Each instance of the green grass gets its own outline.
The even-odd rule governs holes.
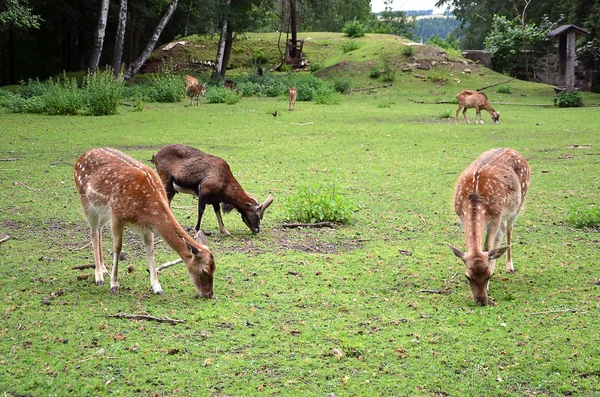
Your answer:
[[[295,112],[288,112],[284,98],[242,98],[238,104],[148,104],[143,112],[122,106],[116,116],[100,117],[0,113],[0,237],[9,233],[13,238],[0,245],[0,391],[8,395],[232,395],[239,396],[268,395],[530,396],[595,395],[600,394],[600,332],[598,270],[599,239],[597,229],[573,229],[568,217],[570,207],[597,204],[600,192],[599,135],[600,113],[594,108],[533,107],[522,104],[553,104],[552,87],[511,80],[513,105],[494,106],[503,115],[498,126],[484,113],[485,125],[455,125],[453,120],[439,117],[450,105],[419,104],[409,101],[453,97],[459,90],[500,82],[506,77],[487,71],[484,76],[460,75],[461,84],[450,78],[444,86],[414,78],[411,73],[399,73],[392,86],[342,97],[334,107],[298,101]],[[142,240],[128,231],[120,271],[121,292],[116,295],[77,276],[93,273],[70,268],[94,262],[90,248],[80,249],[90,238],[72,178],[73,164],[79,155],[93,147],[113,146],[146,163],[161,146],[175,142],[189,144],[226,159],[239,182],[261,202],[271,193],[276,199],[266,212],[260,234],[253,236],[237,215],[223,216],[231,237],[219,237],[215,215],[207,209],[202,222],[217,264],[214,300],[193,300],[194,289],[182,265],[171,267],[159,275],[165,296],[145,295],[150,286]],[[494,306],[475,307],[463,278],[464,267],[450,251],[445,242],[464,248],[464,235],[451,203],[458,174],[482,152],[492,147],[511,147],[524,154],[532,167],[532,180],[525,206],[515,226],[513,250],[516,274],[505,274],[501,260],[489,287]],[[356,206],[351,224],[333,229],[284,229],[285,202],[304,186],[333,185]],[[172,203],[175,216],[186,228],[195,224],[196,202],[190,195],[177,195]],[[121,311],[187,320],[179,325],[106,318]],[[162,242],[155,247],[158,264],[177,258]],[[369,86],[366,72],[353,78],[353,87]],[[110,259],[111,239],[105,230],[104,253]],[[600,103],[599,95],[585,94],[585,104]],[[488,91],[492,106],[501,95]],[[447,295],[419,292],[446,289]]]

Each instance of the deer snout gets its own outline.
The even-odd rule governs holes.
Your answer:
[[[213,292],[212,290],[210,291],[206,291],[208,292],[203,291],[199,291],[197,297],[209,299],[213,297]]]
[[[473,298],[475,303],[478,305],[485,306],[488,304],[488,297],[486,296],[474,296]]]

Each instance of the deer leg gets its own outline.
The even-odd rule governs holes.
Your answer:
[[[467,124],[471,124],[470,123],[466,115],[467,107],[465,106],[463,111],[463,115],[465,120]]]
[[[199,188],[198,203],[198,211],[197,222],[195,227],[195,231],[198,232],[200,229],[201,220],[204,212],[205,211],[206,203],[203,198],[201,194]]]
[[[104,285],[104,275],[108,272],[103,262],[102,245],[101,235],[102,233],[102,227],[99,223],[98,215],[92,215],[88,214],[88,221],[90,225],[91,233],[91,239],[93,254],[95,261],[95,279],[96,285],[100,286]]]
[[[175,177],[171,176],[165,185],[165,189],[167,196],[168,201],[170,207],[171,203],[171,202],[177,192],[174,187],[174,178]]]
[[[455,123],[458,124],[459,124],[458,117],[459,113],[463,106],[463,104],[459,104],[459,106],[456,112],[455,119]]]
[[[115,293],[119,293],[118,270],[118,264],[120,256],[122,249],[122,239],[124,226],[121,224],[113,216],[113,221],[111,227],[113,242],[113,265],[111,273],[111,277],[110,286],[111,292]]]
[[[493,249],[500,247],[495,245],[497,241],[497,236],[500,231],[500,221],[491,221],[487,226],[487,230],[486,239],[484,245],[484,252],[488,252]],[[488,263],[490,268],[493,272],[495,268],[495,264],[496,260],[491,258]]]
[[[222,220],[221,212],[220,207],[218,203],[214,204],[213,203],[213,207],[215,212],[219,227],[220,233],[223,235],[230,236],[230,234],[226,229]]]
[[[480,124],[484,124],[481,113],[481,109],[478,107],[476,107],[476,125],[477,123],[477,117],[479,117],[479,122]]]
[[[506,255],[506,268],[507,272],[512,273],[514,273],[514,268],[512,258],[512,246],[511,248],[512,240],[512,231],[513,227],[514,219],[508,219],[506,223],[506,231],[507,243],[508,249]]]
[[[158,279],[158,274],[156,268],[154,256],[154,233],[148,230],[144,231],[143,238],[146,253],[149,264],[150,281],[154,294],[163,294],[163,291]]]

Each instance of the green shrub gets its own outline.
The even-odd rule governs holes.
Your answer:
[[[513,93],[512,92],[510,85],[502,85],[498,87],[496,91],[498,93],[509,94]]]
[[[395,101],[387,99],[385,99],[378,102],[377,104],[378,108],[391,108],[391,106],[395,104]]]
[[[369,77],[375,79],[379,77],[380,77],[381,73],[379,69],[375,68],[373,68],[369,73]]]
[[[439,118],[442,119],[448,119],[453,117],[452,115],[452,111],[450,109],[446,109],[440,113]]]
[[[17,91],[18,94],[25,99],[36,96],[42,96],[47,90],[51,89],[51,85],[47,83],[43,83],[39,81],[39,79],[34,80],[30,79],[26,83],[22,80]]]
[[[122,80],[114,77],[113,70],[109,68],[103,71],[99,70],[92,75],[88,74],[84,79],[85,101],[91,115],[95,116],[106,115],[115,115],[123,97],[123,91]]]
[[[354,41],[350,41],[341,45],[342,52],[345,53],[356,50],[356,49],[360,48],[360,44],[358,42]]]
[[[327,88],[319,90],[314,93],[314,102],[318,104],[324,104],[328,105],[339,104],[341,101],[339,95],[334,90]]]
[[[217,86],[213,87],[208,87],[206,97],[208,103],[219,103],[234,104],[240,101],[240,97],[235,91],[222,87]]]
[[[382,75],[382,80],[385,82],[393,82],[395,79],[396,71],[394,66],[390,58],[390,57],[385,54],[382,57],[383,70]]]
[[[562,108],[575,107],[579,107],[583,106],[583,93],[576,91],[571,92],[563,92],[558,94],[555,98],[555,105]]]
[[[136,101],[145,101],[149,102],[154,101],[154,99],[157,95],[157,91],[152,85],[146,84],[136,84],[134,85],[125,85],[122,89],[123,93],[123,97],[129,99]]]
[[[586,206],[580,206],[574,207],[569,210],[568,215],[569,220],[575,228],[594,227],[600,227],[600,207],[592,205]]]
[[[45,112],[49,114],[59,115],[76,115],[83,106],[83,96],[81,91],[78,87],[77,82],[75,78],[65,78],[62,80],[53,81],[51,78],[49,81],[49,89],[45,91],[42,97],[45,104]]]
[[[353,38],[363,37],[365,34],[365,30],[366,30],[364,26],[361,22],[355,20],[353,21],[349,21],[345,23],[342,29],[342,32],[347,36]]]
[[[237,85],[239,89],[242,96],[246,97],[259,96],[261,93],[261,88],[260,84],[249,81],[245,82],[238,82]]]
[[[402,55],[406,56],[407,57],[413,56],[415,53],[413,46],[405,46],[401,51]]]
[[[428,78],[434,82],[439,83],[447,82],[450,77],[450,72],[446,69],[442,68],[438,68],[436,65],[431,71]]]
[[[284,95],[286,91],[286,86],[285,88],[284,84],[279,81],[273,81],[264,87],[265,96],[270,97],[276,97],[282,95]]]
[[[335,183],[330,186],[319,183],[312,186],[299,188],[295,194],[287,199],[284,205],[287,219],[293,221],[311,223],[327,221],[345,223],[350,223],[352,218],[354,207],[348,199],[340,194]]]
[[[346,79],[335,79],[333,85],[333,89],[337,92],[343,94],[348,94],[351,90],[350,86],[351,86],[350,80]]]
[[[314,73],[324,68],[324,65],[320,62],[316,61],[311,63],[309,67],[309,71],[312,73]]]
[[[9,107],[9,106],[14,100],[18,96],[7,90],[0,88],[0,107]]]
[[[153,101],[160,102],[180,102],[183,96],[185,87],[184,80],[179,76],[170,72],[155,74],[152,80],[155,91]]]

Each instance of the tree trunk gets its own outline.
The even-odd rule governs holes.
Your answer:
[[[290,10],[291,28],[291,45],[289,54],[291,59],[297,58],[297,51],[296,47],[297,43],[297,17],[296,4],[296,0],[291,0]]]
[[[100,58],[102,51],[106,28],[107,19],[109,6],[109,0],[101,0],[101,8],[94,40],[94,46],[92,56],[90,63],[90,73],[93,74],[97,71],[99,64]]]
[[[157,26],[151,39],[142,54],[137,58],[135,62],[131,64],[123,76],[124,80],[131,78],[134,74],[138,72],[141,67],[149,57],[157,42],[164,28],[175,10],[177,6],[178,0],[171,0],[171,3],[165,13],[162,17]]]
[[[186,37],[188,36],[188,32],[189,22],[193,4],[193,0],[190,0],[190,2],[186,18],[186,22],[183,36]]]
[[[113,69],[115,78],[117,78],[121,69],[122,58],[127,17],[127,0],[121,0],[121,4],[120,9],[118,26],[116,35],[114,55],[113,64]]]
[[[223,67],[223,63],[228,26],[228,17],[229,9],[231,4],[231,0],[223,0],[223,19],[221,33],[217,53],[216,63],[211,78],[214,81],[218,80],[221,75],[221,71]]]
[[[232,49],[233,41],[233,36],[231,30],[231,21],[229,21],[228,25],[228,29],[226,38],[224,50],[223,61],[222,66],[220,72],[220,77],[222,78],[225,76]]]

